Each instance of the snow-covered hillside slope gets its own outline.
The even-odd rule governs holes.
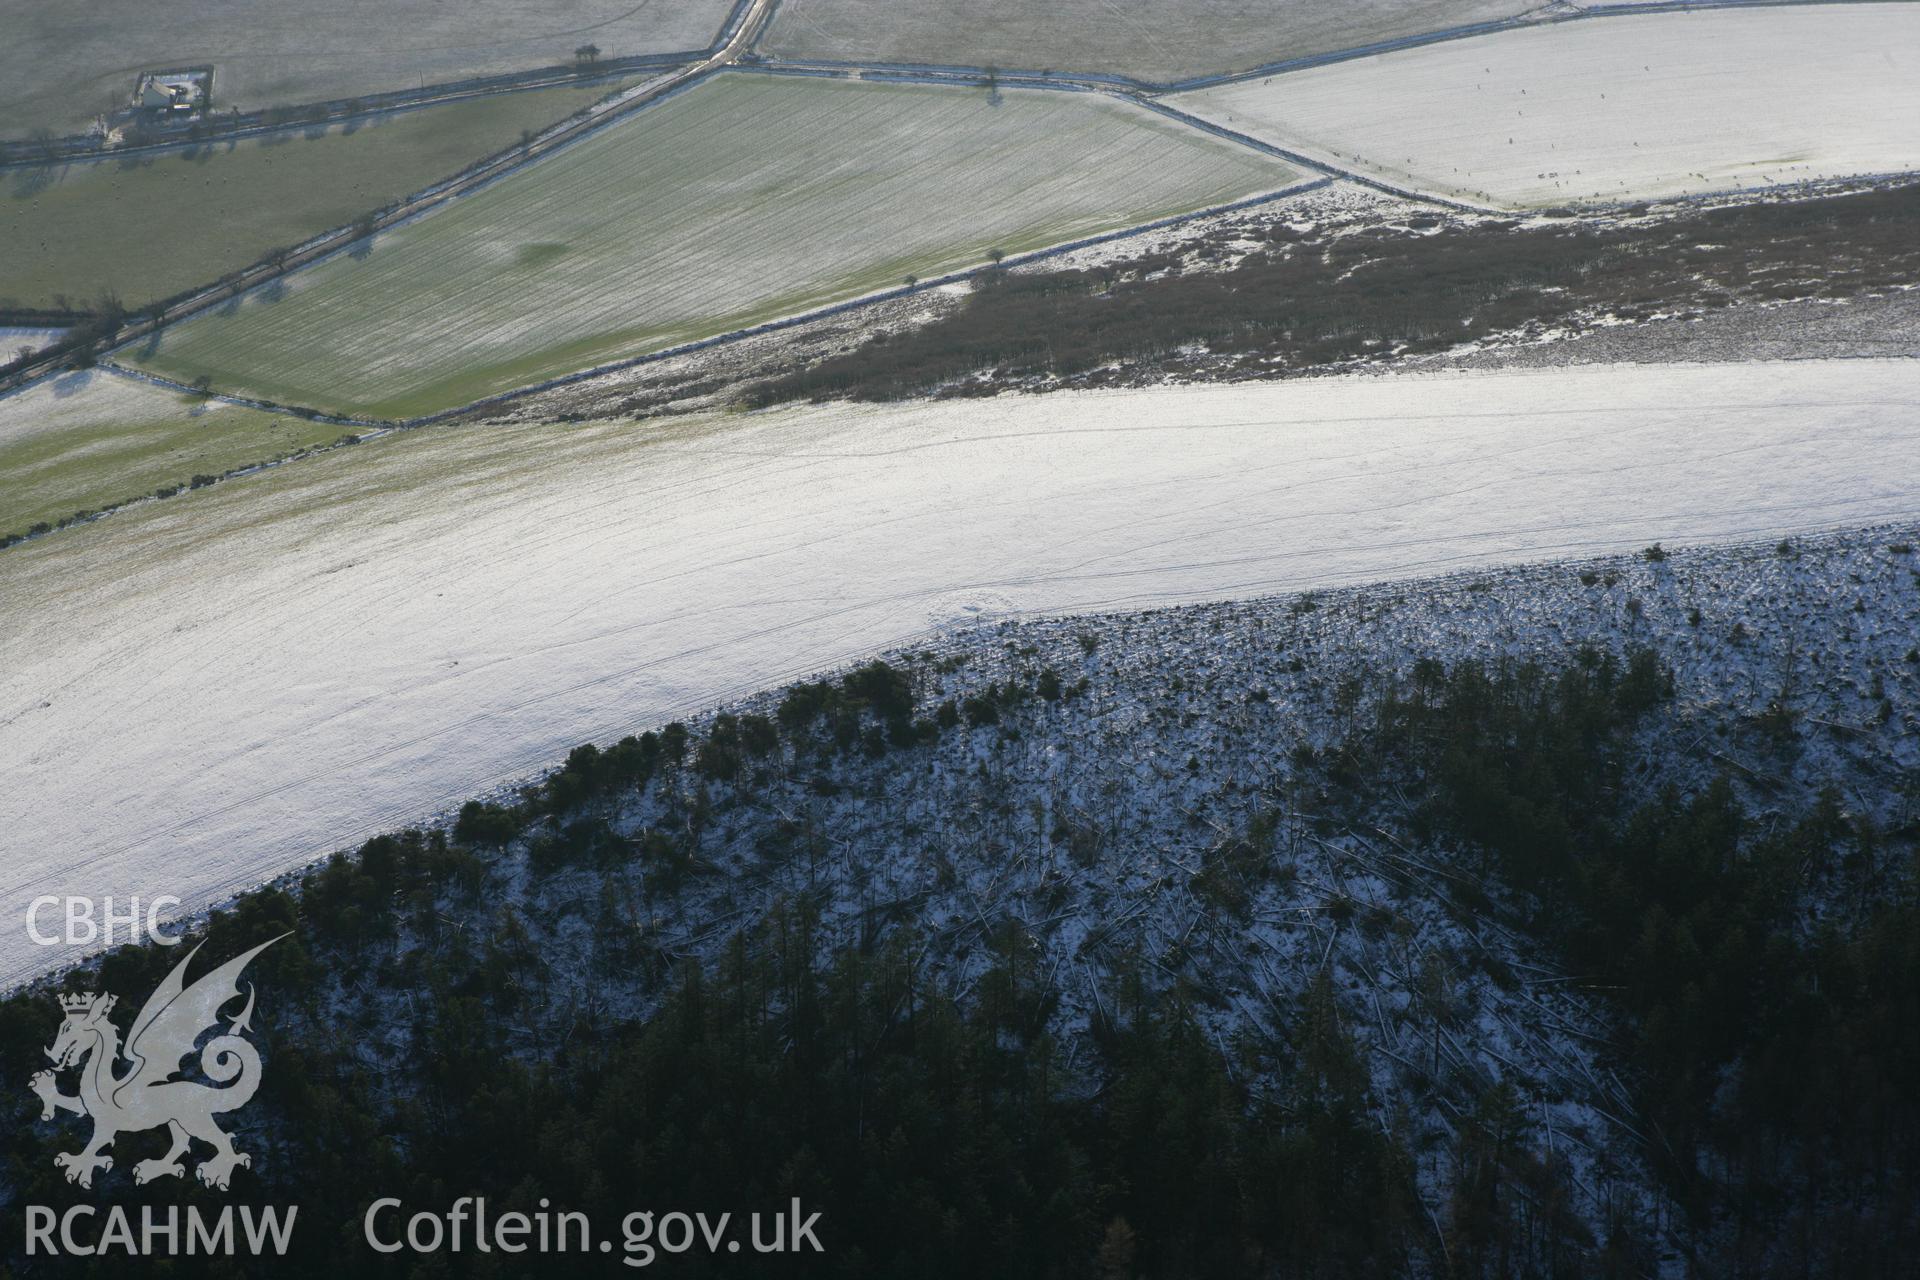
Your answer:
[[[832,406],[711,419],[411,432],[141,509],[7,552],[0,584],[0,908],[16,916],[36,894],[172,894],[200,903],[553,762],[573,743],[620,734],[982,615],[1145,607],[1525,561],[1900,518],[1920,511],[1920,478],[1900,464],[1920,442],[1920,364],[1888,360],[1340,379],[871,408]],[[17,978],[72,957],[0,938],[0,977]]]

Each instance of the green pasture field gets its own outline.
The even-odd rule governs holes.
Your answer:
[[[338,255],[230,306],[189,320],[127,354],[144,368],[288,403],[391,417],[425,414],[627,355],[655,350],[987,260],[993,248],[1007,255],[1283,187],[1299,175],[1287,166],[1104,95],[968,89],[726,73],[379,238],[364,256]]]
[[[190,485],[196,475],[218,476],[228,470],[283,458],[300,450],[333,442],[349,432],[344,427],[202,399],[97,370],[63,375],[0,399],[0,537],[27,533],[32,528],[153,494],[155,490]]]
[[[73,305],[88,306],[109,290],[131,307],[216,279],[280,246],[292,244],[429,185],[618,89],[617,83],[507,93],[336,125],[124,157],[0,171],[0,306],[48,307],[64,296]]]

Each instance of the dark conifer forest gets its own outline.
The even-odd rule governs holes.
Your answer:
[[[210,958],[292,931],[256,963],[268,1071],[239,1139],[264,1157],[236,1185],[240,1200],[299,1203],[302,1233],[337,1234],[358,1275],[435,1275],[449,1259],[379,1258],[357,1247],[360,1216],[375,1193],[433,1206],[467,1194],[527,1212],[544,1199],[613,1222],[635,1205],[777,1210],[796,1196],[822,1214],[824,1254],[751,1262],[691,1254],[666,1260],[679,1273],[865,1276],[1625,1276],[1646,1274],[1667,1245],[1624,1218],[1598,1233],[1571,1209],[1567,1170],[1521,1141],[1526,1102],[1506,1085],[1488,1089],[1438,1157],[1453,1177],[1444,1215],[1422,1207],[1412,1153],[1395,1134],[1324,974],[1309,980],[1282,1037],[1221,1043],[1193,1015],[1207,992],[1152,981],[1153,956],[1114,980],[1081,1044],[1051,1026],[1056,991],[1011,932],[990,933],[987,978],[962,991],[925,978],[924,939],[909,920],[847,948],[821,945],[813,904],[798,899],[734,930],[714,966],[610,947],[601,962],[655,975],[668,994],[644,1021],[620,1024],[580,1007],[574,1029],[529,1054],[507,1036],[531,1000],[564,1001],[567,980],[528,945],[510,906],[459,924],[442,910],[514,844],[550,867],[640,862],[661,894],[693,870],[692,835],[623,842],[598,818],[608,797],[652,786],[693,795],[771,757],[912,769],[925,744],[961,727],[958,707],[919,705],[906,673],[877,662],[837,680],[795,687],[774,716],[727,717],[574,752],[564,768],[511,802],[469,804],[451,830],[400,831],[217,913],[205,933]],[[1361,811],[1386,786],[1418,798],[1404,840],[1446,849],[1501,890],[1493,909],[1603,996],[1617,1031],[1611,1059],[1631,1086],[1644,1150],[1682,1218],[1662,1225],[1699,1275],[1893,1275],[1920,1241],[1920,1125],[1910,1083],[1920,1076],[1920,905],[1910,864],[1889,875],[1885,842],[1831,791],[1801,814],[1753,813],[1726,778],[1693,792],[1628,785],[1632,746],[1671,694],[1659,653],[1583,651],[1492,665],[1425,661],[1374,689],[1338,744],[1296,758],[1333,811]],[[18,1089],[5,1093],[6,1178],[14,1205],[73,1201],[50,1158],[67,1137]],[[60,1017],[50,993],[35,989],[0,1003],[0,1077],[19,1083],[38,1067]],[[144,992],[174,964],[178,952],[124,947],[64,986]],[[576,1274],[573,1258],[462,1260],[466,1275]],[[1073,694],[1044,676],[1036,689],[995,688],[971,718]],[[1231,874],[1256,880],[1279,872],[1258,828],[1235,848]],[[187,1182],[147,1191],[109,1180],[108,1200],[222,1199]],[[374,993],[388,1026],[337,1010],[341,988]],[[333,1250],[308,1247],[286,1260],[291,1274],[337,1274]],[[119,1167],[147,1152],[129,1135]]]

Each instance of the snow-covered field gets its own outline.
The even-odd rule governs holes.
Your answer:
[[[760,47],[773,58],[993,65],[1007,68],[1113,72],[1162,83],[1194,76],[1223,73],[1468,24],[1509,18],[1536,6],[1529,0],[1341,0],[1337,3],[1276,3],[1266,0],[1062,0],[1040,6],[1028,0],[783,0]]]
[[[1322,160],[1424,192],[1519,207],[1659,197],[1920,169],[1920,6],[1905,4],[1820,5],[1608,17],[1520,29],[1176,95],[1170,101],[1188,111]]]
[[[1920,446],[1920,363],[1889,359],[1744,366],[1586,368],[1501,374],[1336,379],[885,407],[828,406],[698,420],[409,432],[127,513],[0,554],[0,911],[16,921],[36,894],[166,894],[200,902],[552,762],[575,742],[603,739],[983,615],[1145,607],[1500,563],[1873,521],[1920,513],[1920,475],[1900,464]],[[17,977],[65,958],[0,929],[0,978]]]
[[[712,80],[379,239],[366,256],[341,255],[228,309],[168,330],[142,364],[186,380],[198,375],[286,402],[395,416],[432,412],[626,355],[652,350],[987,260],[989,249],[1020,252],[1284,187],[1300,176],[1285,164],[1105,96],[796,79],[734,74]]]

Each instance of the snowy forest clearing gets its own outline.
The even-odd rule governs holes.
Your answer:
[[[1581,369],[1496,375],[1360,378],[867,408],[828,406],[732,418],[407,432],[14,548],[0,562],[0,726],[0,909],[17,913],[37,893],[170,893],[200,903],[553,762],[573,743],[612,737],[965,621],[993,615],[1139,608],[1564,557],[1875,522],[1920,512],[1920,485],[1894,463],[1920,444],[1920,367],[1907,360]],[[17,978],[61,959],[16,937],[0,950],[0,977]]]
[[[1169,101],[1189,112],[1323,161],[1430,194],[1534,207],[1665,197],[1920,169],[1920,6],[1899,4],[1822,5],[1622,16],[1525,28],[1174,95]]]

